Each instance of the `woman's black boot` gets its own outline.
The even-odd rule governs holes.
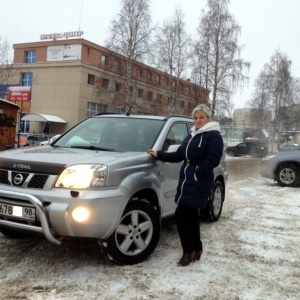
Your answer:
[[[187,253],[183,254],[183,255],[180,261],[178,261],[177,265],[180,266],[186,266],[190,264],[190,263],[195,261],[195,253],[194,251],[191,253]]]

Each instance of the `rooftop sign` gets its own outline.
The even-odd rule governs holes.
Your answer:
[[[76,37],[81,37],[83,35],[83,31],[72,31],[70,32],[59,33],[45,34],[41,34],[40,36],[40,40],[45,40],[50,39],[54,40],[59,39],[66,39]]]

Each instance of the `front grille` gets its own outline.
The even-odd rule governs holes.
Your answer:
[[[43,175],[35,174],[30,181],[28,185],[29,188],[32,188],[43,189],[44,186],[48,178],[48,175]]]
[[[49,177],[49,175],[41,174],[36,174],[32,173],[24,172],[13,171],[0,169],[0,184],[15,186],[23,188],[28,188],[43,189]]]
[[[4,170],[0,170],[0,183],[5,184],[9,184],[8,177],[8,171]]]

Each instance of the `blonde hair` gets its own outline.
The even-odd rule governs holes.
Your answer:
[[[204,112],[207,117],[208,117],[209,121],[211,121],[212,120],[211,115],[211,113],[209,107],[205,104],[200,104],[194,108],[191,115],[192,117],[193,118],[196,113],[199,112]]]

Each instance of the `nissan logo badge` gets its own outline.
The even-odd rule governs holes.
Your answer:
[[[23,177],[22,174],[18,174],[14,176],[13,181],[16,185],[20,185],[23,181]]]

